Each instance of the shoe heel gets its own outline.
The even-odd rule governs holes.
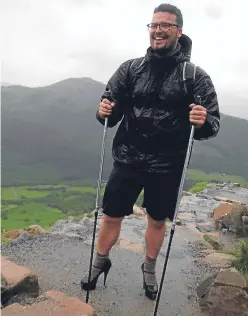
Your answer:
[[[144,268],[144,262],[141,266],[141,268],[143,276],[143,289],[145,289],[145,296],[150,299],[153,300],[155,300],[157,295],[158,289],[157,291],[157,286],[156,289],[153,289],[153,287],[149,286],[145,283]]]
[[[106,281],[109,271],[111,267],[111,262],[110,261],[106,263],[106,267],[103,272],[104,274],[104,286],[106,286]]]

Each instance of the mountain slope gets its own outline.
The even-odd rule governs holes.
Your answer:
[[[101,94],[106,86],[89,78],[69,79],[44,87],[32,88],[17,86],[2,87],[2,186],[41,183],[49,183],[65,179],[97,178],[103,127],[95,120],[95,115]],[[248,133],[248,121],[222,114],[220,132],[217,138],[207,141],[195,143],[190,167],[202,169],[207,172],[217,172],[240,175],[248,179],[248,143],[247,139]],[[108,136],[104,174],[104,178],[107,178],[112,166],[111,147],[111,142],[117,127],[108,130]]]

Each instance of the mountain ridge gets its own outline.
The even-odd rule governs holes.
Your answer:
[[[2,87],[2,185],[40,182],[38,180],[50,182],[54,179],[95,178],[99,167],[99,162],[101,139],[103,128],[95,117],[100,98],[105,89],[105,84],[88,77],[70,78],[42,87],[34,87],[16,86]],[[216,138],[207,141],[195,142],[190,167],[200,169],[206,172],[215,172],[239,175],[248,179],[248,145],[245,137],[248,133],[248,120],[221,113],[221,126],[219,134]],[[108,130],[108,141],[106,150],[105,169],[104,178],[107,178],[112,166],[111,142],[118,126]]]

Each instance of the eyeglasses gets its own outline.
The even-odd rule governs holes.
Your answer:
[[[176,27],[179,28],[179,25],[175,24],[165,23],[151,23],[147,25],[149,31],[152,32],[150,31],[155,31],[159,25],[160,30],[162,31],[166,31],[172,28],[172,27]]]

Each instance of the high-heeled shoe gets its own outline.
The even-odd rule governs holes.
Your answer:
[[[155,285],[147,285],[145,281],[145,278],[144,273],[151,274],[155,274],[155,273],[144,271],[144,262],[141,266],[141,268],[143,275],[143,289],[145,289],[145,293],[146,297],[147,297],[152,300],[155,300],[157,295],[158,290],[158,286],[157,284]]]
[[[96,287],[97,282],[99,277],[103,272],[104,274],[104,286],[105,286],[108,273],[112,265],[112,264],[110,260],[111,259],[107,259],[100,271],[89,283],[88,280],[88,275],[84,277],[81,281],[81,288],[84,290],[94,290]]]

